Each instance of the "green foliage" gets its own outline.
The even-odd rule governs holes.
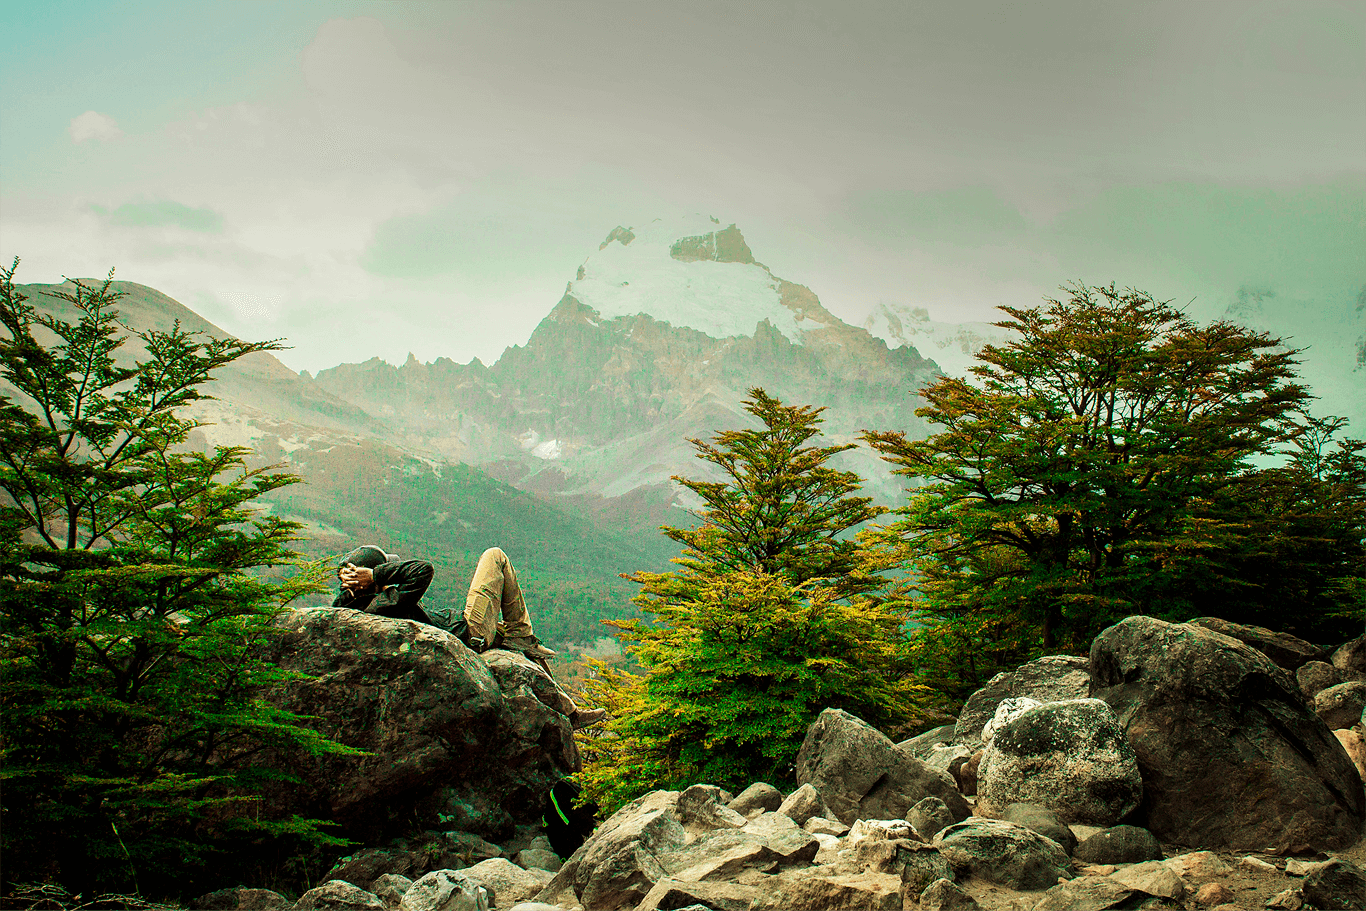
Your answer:
[[[762,422],[762,429],[721,432],[712,443],[693,440],[701,459],[721,469],[727,482],[675,479],[704,499],[700,528],[663,530],[688,548],[674,572],[634,574],[643,589],[636,601],[655,620],[614,623],[642,673],[604,667],[589,688],[587,700],[606,708],[611,718],[603,731],[583,735],[586,791],[609,810],[651,789],[702,781],[739,789],[761,779],[780,787],[794,782],[792,763],[809,726],[824,707],[842,707],[874,723],[893,727],[911,714],[898,663],[903,615],[869,595],[879,583],[867,554],[844,534],[882,512],[857,492],[858,477],[826,467],[827,459],[849,446],[805,446],[819,432],[820,408],[786,406],[754,388],[744,407]]]
[[[1295,354],[1276,339],[1224,322],[1198,326],[1172,307],[1139,291],[1072,285],[1066,299],[1030,309],[1004,308],[1019,339],[982,350],[975,382],[944,377],[921,392],[928,404],[918,412],[943,428],[925,441],[912,441],[897,433],[869,433],[866,438],[903,475],[917,480],[908,504],[878,537],[912,574],[900,592],[923,625],[911,644],[916,661],[950,698],[961,698],[996,672],[1044,652],[1084,651],[1096,632],[1128,614],[1143,613],[1177,620],[1207,614],[1248,621],[1270,620],[1274,587],[1260,586],[1261,614],[1228,595],[1231,585],[1247,593],[1259,585],[1248,575],[1267,554],[1265,533],[1294,513],[1313,525],[1320,494],[1340,504],[1348,488],[1310,492],[1301,468],[1277,475],[1250,468],[1304,433],[1299,421],[1309,393],[1294,382]],[[1347,508],[1328,521],[1338,542],[1360,537],[1359,508]],[[1290,560],[1308,537],[1281,523],[1275,554]],[[1266,502],[1274,488],[1280,507]]]
[[[305,573],[274,581],[260,570],[290,563],[295,527],[252,508],[255,497],[293,482],[292,476],[246,467],[242,448],[193,453],[182,445],[195,425],[175,413],[198,398],[212,371],[246,354],[279,345],[203,338],[180,330],[136,334],[145,357],[132,366],[117,358],[127,338],[108,286],[76,286],[60,296],[74,307],[74,321],[36,311],[12,285],[16,262],[0,272],[0,317],[9,338],[0,338],[0,553],[0,706],[3,710],[3,832],[6,882],[55,881],[70,889],[168,892],[187,884],[224,853],[282,837],[302,844],[328,842],[314,821],[260,819],[250,797],[253,786],[282,774],[253,764],[253,751],[268,743],[295,743],[316,751],[340,749],[259,698],[261,689],[281,681],[280,671],[253,658],[253,649],[282,605],[319,586]]]

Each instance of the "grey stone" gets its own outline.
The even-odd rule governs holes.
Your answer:
[[[1043,657],[1030,662],[1013,671],[998,674],[968,698],[955,726],[955,741],[976,748],[982,746],[981,733],[986,723],[993,717],[1000,702],[1007,698],[1025,696],[1044,702],[1086,697],[1089,689],[1089,664],[1086,658],[1059,655]]]
[[[935,837],[934,843],[956,873],[979,877],[1010,888],[1026,891],[1046,889],[1055,884],[1060,877],[1069,877],[1069,858],[1057,843],[1024,827],[1002,821],[975,817],[949,827]]]
[[[1347,729],[1359,723],[1366,704],[1366,681],[1353,680],[1335,685],[1322,690],[1315,695],[1313,702],[1315,714],[1332,730]]]
[[[694,784],[681,792],[678,798],[676,810],[681,822],[690,830],[707,830],[719,828],[742,828],[746,822],[745,816],[726,806],[733,798],[731,794],[714,785]]]
[[[756,782],[748,787],[727,804],[728,808],[746,817],[756,815],[761,812],[776,811],[781,807],[784,798],[781,792],[773,786],[762,782]]]
[[[1000,703],[992,717],[983,727],[981,734],[981,740],[984,747],[990,744],[996,732],[1008,722],[1043,703],[1031,697],[1024,696],[1007,698]]]
[[[837,909],[858,909],[862,911],[897,911],[902,908],[901,883],[895,875],[880,873],[835,873],[825,868],[815,867],[785,871],[775,876],[752,906],[750,911],[833,911]]]
[[[1061,822],[1056,814],[1048,808],[1033,804],[1023,803],[1015,803],[1006,807],[1000,818],[1005,821],[1024,826],[1056,842],[1071,856],[1077,844],[1077,840],[1068,826]]]
[[[748,911],[751,904],[759,895],[759,890],[752,886],[726,882],[684,881],[666,877],[658,882],[635,907],[634,911],[665,911],[665,909],[704,908],[710,911]]]
[[[1174,901],[1180,900],[1185,893],[1185,887],[1180,877],[1160,861],[1150,861],[1121,867],[1109,877],[1124,886],[1158,897]]]
[[[1142,782],[1135,753],[1120,722],[1107,704],[1099,699],[1076,699],[1033,706],[1007,721],[986,746],[978,773],[978,813],[997,816],[1011,803],[1030,803],[1052,810],[1065,822],[1108,826],[1118,823],[1138,806],[1142,796]]]
[[[296,911],[386,911],[383,902],[374,894],[349,883],[339,880],[331,880],[304,893],[295,905]]]
[[[1114,908],[1131,906],[1131,900],[1136,894],[1136,890],[1121,884],[1106,876],[1083,876],[1050,888],[1034,907],[1033,911],[1103,911]]]
[[[1305,900],[1314,907],[1326,911],[1336,911],[1340,909],[1366,909],[1366,872],[1352,862],[1342,859],[1332,859],[1319,868],[1312,871],[1305,876],[1301,889]]]
[[[686,841],[686,833],[676,813],[678,792],[654,791],[619,809],[587,839],[561,873],[572,868],[575,894],[582,905],[595,911],[612,911],[637,905],[667,872],[661,857],[682,847]],[[554,881],[537,897],[544,901]]]
[[[1236,639],[1266,655],[1272,662],[1293,674],[1306,663],[1325,659],[1329,657],[1325,650],[1287,633],[1250,625],[1240,624],[1217,618],[1206,617],[1194,619],[1190,623]]]
[[[964,744],[934,745],[926,752],[919,756],[929,767],[936,770],[953,774],[953,766],[955,762],[961,763],[971,757],[975,751]]]
[[[982,907],[965,889],[945,877],[932,882],[923,889],[918,897],[920,911],[978,911]]]
[[[838,821],[822,817],[812,817],[801,825],[803,830],[813,835],[830,835],[838,838],[850,833],[850,827]]]
[[[533,847],[518,852],[514,859],[517,864],[527,870],[538,869],[553,873],[558,871],[563,865],[562,859],[552,850]]]
[[[1148,830],[1130,825],[1120,825],[1105,829],[1079,842],[1072,852],[1073,859],[1083,863],[1100,864],[1129,864],[1163,859],[1161,844]]]
[[[414,882],[404,895],[399,906],[400,911],[489,911],[492,901],[487,889],[458,871],[446,869],[429,872]]]
[[[903,894],[919,896],[930,883],[943,879],[952,880],[954,875],[947,861],[938,849],[930,845],[909,843],[898,846],[896,862],[900,867],[899,874],[903,887]]]
[[[1344,644],[1334,651],[1330,659],[1331,664],[1341,672],[1345,680],[1361,680],[1366,679],[1366,634]]]
[[[788,817],[800,826],[813,817],[834,818],[835,814],[826,804],[815,787],[808,783],[799,787],[782,802],[776,812]]]
[[[273,890],[239,887],[216,890],[191,901],[191,907],[205,911],[284,911],[293,907],[295,903]]]
[[[1091,660],[1094,694],[1108,703],[1118,716],[1137,755],[1144,788],[1142,811],[1148,827],[1160,840],[1209,848],[1292,853],[1344,846],[1357,840],[1366,807],[1360,776],[1328,727],[1308,709],[1295,681],[1265,655],[1234,639],[1199,627],[1134,616],[1103,631],[1092,643]],[[1256,795],[1256,813],[1249,812],[1249,795]]]
[[[825,709],[810,727],[796,760],[797,782],[812,784],[840,821],[850,825],[857,819],[900,819],[917,802],[927,796],[939,797],[956,814],[967,817],[969,809],[951,779],[901,751],[884,735],[853,715],[838,709]]]
[[[912,756],[924,760],[933,747],[952,744],[954,737],[954,724],[949,724],[934,728],[896,744],[896,748]]]
[[[917,803],[907,811],[906,820],[916,834],[922,841],[929,842],[943,829],[961,820],[954,817],[942,800],[936,797],[926,797]]]
[[[386,873],[376,878],[371,886],[371,890],[384,904],[388,908],[395,908],[400,904],[402,897],[412,885],[413,880],[400,874]]]
[[[1344,682],[1342,672],[1332,665],[1323,661],[1309,661],[1300,667],[1296,672],[1296,680],[1305,697],[1312,700],[1321,691],[1335,685]]]
[[[554,876],[546,871],[532,871],[521,868],[504,858],[490,858],[460,871],[468,878],[488,889],[490,906],[503,907],[535,897]]]

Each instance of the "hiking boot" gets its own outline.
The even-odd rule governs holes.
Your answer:
[[[591,709],[578,709],[569,716],[573,729],[577,730],[601,723],[607,716],[606,710],[601,708],[593,708]]]
[[[532,658],[544,660],[558,656],[557,652],[541,644],[538,638],[533,636],[525,637],[509,637],[504,640],[503,647],[516,650]]]

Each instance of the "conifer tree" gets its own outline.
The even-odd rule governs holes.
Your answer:
[[[1218,611],[1210,589],[1194,585],[1196,564],[1214,572],[1217,553],[1248,530],[1237,517],[1210,508],[1237,491],[1257,458],[1269,458],[1298,434],[1307,391],[1295,382],[1296,352],[1272,337],[1223,322],[1200,326],[1177,310],[1141,291],[1069,286],[1067,298],[1030,309],[1003,307],[1010,319],[996,324],[1016,331],[1016,340],[982,350],[972,379],[942,378],[921,392],[927,404],[917,412],[942,428],[926,440],[913,441],[898,433],[870,433],[865,438],[903,475],[922,483],[881,537],[910,571],[903,593],[924,625],[913,641],[915,660],[960,698],[1001,667],[1011,667],[1042,652],[1085,651],[1093,634],[1131,612],[1176,619]]]
[[[241,447],[196,453],[184,444],[196,424],[176,412],[197,399],[213,371],[251,352],[278,349],[278,344],[207,338],[180,329],[136,333],[146,355],[134,365],[117,356],[129,333],[119,322],[111,276],[99,287],[78,283],[57,293],[72,315],[36,310],[12,284],[16,263],[0,273],[0,436],[0,712],[3,716],[3,841],[5,882],[56,882],[76,893],[102,889],[167,895],[192,886],[215,858],[275,837],[299,837],[301,845],[329,841],[311,820],[259,818],[250,796],[255,785],[283,773],[252,764],[261,745],[293,743],[314,751],[339,749],[260,699],[262,689],[280,681],[280,673],[252,655],[282,605],[317,586],[303,575],[274,580],[261,571],[292,562],[296,526],[252,507],[254,497],[297,480],[290,475],[248,467]]]
[[[663,532],[686,547],[675,572],[634,574],[643,589],[635,601],[654,620],[615,623],[642,673],[605,669],[588,694],[612,716],[603,734],[584,736],[587,790],[606,807],[614,807],[651,789],[704,782],[740,789],[760,779],[781,787],[793,783],[792,764],[808,727],[824,707],[842,707],[878,725],[903,723],[910,711],[899,665],[902,616],[872,595],[879,584],[870,556],[849,533],[882,512],[858,492],[857,475],[828,467],[829,458],[853,445],[809,446],[819,434],[821,408],[785,405],[756,387],[743,406],[762,423],[762,428],[720,432],[713,441],[692,440],[700,459],[718,469],[724,480],[674,479],[703,499],[698,528],[664,528]]]

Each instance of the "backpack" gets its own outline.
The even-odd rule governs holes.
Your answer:
[[[575,803],[581,792],[581,788],[569,778],[558,780],[546,795],[543,823],[545,831],[555,853],[564,859],[569,858],[584,842],[597,826],[598,805],[590,800],[577,807]]]

